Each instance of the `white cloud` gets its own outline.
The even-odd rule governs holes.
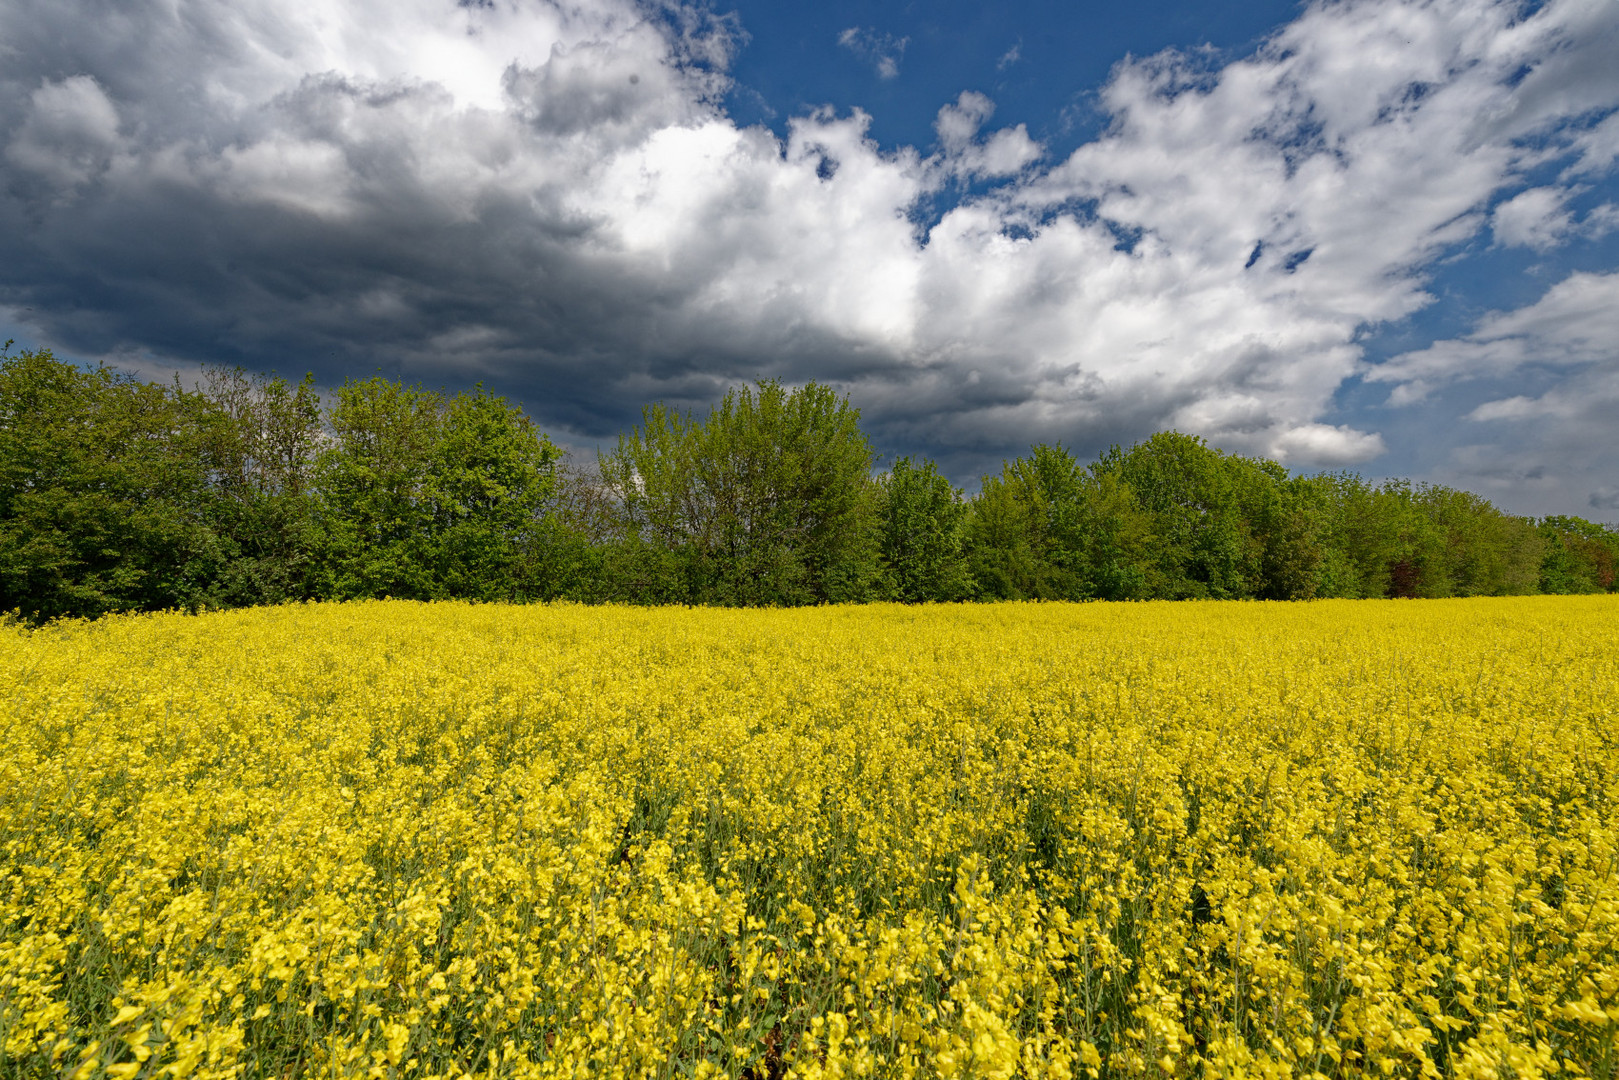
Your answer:
[[[1419,387],[1418,397],[1448,384],[1479,381],[1497,386],[1534,381],[1535,393],[1516,392],[1481,403],[1466,413],[1464,419],[1489,428],[1497,437],[1489,443],[1457,446],[1442,469],[1442,478],[1505,500],[1512,509],[1538,513],[1603,508],[1598,489],[1619,470],[1619,428],[1612,420],[1619,412],[1619,274],[1574,273],[1548,290],[1539,300],[1516,310],[1489,314],[1469,334],[1394,358],[1367,375],[1375,381],[1397,381],[1395,404],[1402,389]]]
[[[1574,229],[1573,215],[1564,207],[1570,194],[1569,190],[1553,187],[1537,187],[1529,189],[1498,205],[1491,214],[1491,227],[1497,242],[1505,247],[1521,246],[1544,252],[1562,243]]]
[[[879,78],[889,80],[897,78],[900,72],[899,66],[909,41],[909,37],[899,37],[870,27],[849,27],[839,33],[838,43],[872,65]]]
[[[1324,467],[1337,467],[1363,463],[1382,455],[1386,449],[1381,434],[1360,432],[1348,427],[1314,423],[1301,425],[1282,432],[1271,445],[1270,454],[1275,460],[1286,462],[1299,459]]]
[[[983,141],[977,138],[981,128],[994,112],[994,103],[985,95],[972,91],[963,91],[956,103],[944,106],[938,112],[935,127],[944,156],[942,164],[948,171],[964,176],[987,178],[1015,175],[1040,157],[1043,149],[1027,133],[1025,125],[1000,129]]]
[[[1467,419],[1479,422],[1500,420],[1511,421],[1555,419],[1566,419],[1570,413],[1567,402],[1554,397],[1546,396],[1537,399],[1522,395],[1515,396],[1485,403],[1477,407],[1467,415]]]
[[[1573,142],[1573,148],[1579,156],[1566,172],[1571,176],[1586,176],[1604,173],[1610,170],[1619,158],[1619,112],[1615,112],[1577,136]]]
[[[0,37],[14,48],[0,83],[0,140],[6,145],[0,223],[13,243],[0,273],[0,304],[31,307],[44,330],[88,353],[141,347],[192,360],[242,356],[268,366],[376,366],[427,379],[486,377],[581,438],[612,431],[651,397],[698,405],[728,382],[761,374],[830,380],[850,390],[883,441],[936,453],[963,474],[1040,438],[1093,446],[1171,425],[1302,466],[1364,462],[1384,449],[1379,434],[1326,422],[1339,386],[1363,370],[1358,333],[1428,304],[1423,275],[1435,258],[1489,223],[1488,205],[1546,159],[1536,133],[1619,102],[1619,78],[1607,74],[1619,3],[1553,0],[1525,17],[1509,2],[1364,0],[1314,4],[1252,56],[1219,68],[1175,52],[1121,63],[1099,98],[1112,120],[1104,135],[1050,166],[1023,126],[993,129],[990,98],[966,91],[937,114],[938,152],[874,145],[865,114],[817,111],[792,120],[786,140],[735,124],[720,108],[737,27],[680,8],[645,9],[627,0],[459,6],[447,0],[189,0],[127,4],[114,16],[84,0],[16,0],[0,11]],[[1532,333],[1502,321],[1367,373],[1412,398],[1474,366],[1516,370]],[[855,26],[839,41],[891,78],[906,40]],[[999,179],[923,226],[920,211],[962,179]],[[1600,124],[1567,153],[1598,161]],[[93,302],[77,284],[92,266],[101,285]]]
[[[1619,205],[1610,202],[1599,205],[1588,212],[1582,223],[1582,231],[1591,238],[1598,239],[1619,228]]]
[[[1576,272],[1551,288],[1536,302],[1514,311],[1490,313],[1465,337],[1439,341],[1426,348],[1394,357],[1365,374],[1366,381],[1422,386],[1424,396],[1436,383],[1511,376],[1525,367],[1571,368],[1592,365],[1619,365],[1619,275]],[[1391,403],[1406,403],[1397,397]]]
[[[942,107],[939,111],[935,123],[935,129],[942,144],[948,148],[964,146],[974,138],[983,124],[994,113],[994,103],[985,95],[972,91],[962,91],[956,103]]]
[[[1610,202],[1593,207],[1577,222],[1567,203],[1586,190],[1579,185],[1566,186],[1545,186],[1530,188],[1497,205],[1491,214],[1491,227],[1497,243],[1504,247],[1525,247],[1544,254],[1574,238],[1599,239],[1619,226],[1619,207]]]
[[[1576,369],[1552,381],[1550,387],[1531,394],[1514,394],[1480,404],[1465,415],[1468,430],[1446,431],[1461,439],[1481,439],[1456,446],[1434,472],[1434,479],[1484,494],[1515,513],[1588,513],[1590,509],[1605,509],[1601,493],[1619,474],[1619,434],[1611,418],[1619,414],[1619,367],[1611,362]]]
[[[4,154],[8,163],[22,174],[53,187],[53,201],[61,201],[104,171],[121,145],[118,110],[95,78],[87,75],[78,75],[57,81],[46,80],[29,95],[26,118],[7,143]]]
[[[357,207],[350,188],[353,177],[343,152],[336,146],[320,139],[298,139],[279,132],[250,145],[225,147],[212,171],[219,193],[245,203],[266,203],[328,219],[352,216]]]

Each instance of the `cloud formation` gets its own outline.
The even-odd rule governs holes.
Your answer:
[[[1544,252],[1556,247],[1565,240],[1574,227],[1573,215],[1565,208],[1570,191],[1557,187],[1534,187],[1526,190],[1496,206],[1491,215],[1491,225],[1497,243],[1507,247],[1521,246]]]
[[[905,37],[900,37],[869,27],[849,27],[839,33],[838,44],[871,64],[879,79],[890,80],[897,78],[900,72],[899,66],[910,40]]]
[[[1612,420],[1619,412],[1619,274],[1574,273],[1524,308],[1485,315],[1468,334],[1393,358],[1369,374],[1371,380],[1396,383],[1391,399],[1397,405],[1421,400],[1451,384],[1470,383],[1499,392],[1502,387],[1525,387],[1532,391],[1489,396],[1460,418],[1468,428],[1439,470],[1446,479],[1481,492],[1601,515],[1614,509],[1613,484],[1619,469],[1619,429]]]
[[[980,140],[980,131],[994,112],[995,105],[986,95],[973,91],[963,91],[956,102],[942,107],[934,124],[943,151],[939,164],[945,170],[970,179],[1014,177],[1042,156],[1042,147],[1028,135],[1025,125],[1000,129]]]
[[[1250,56],[1218,67],[1196,52],[1122,61],[1099,97],[1112,122],[1101,137],[1056,162],[1021,127],[989,129],[994,103],[970,90],[939,110],[936,149],[877,147],[864,114],[817,111],[791,120],[785,138],[734,123],[720,105],[740,28],[694,10],[621,1],[454,0],[13,0],[0,15],[0,225],[0,300],[64,350],[155,365],[217,360],[336,378],[377,368],[434,383],[487,379],[576,443],[610,435],[653,398],[701,407],[730,382],[759,375],[830,381],[850,391],[885,447],[933,453],[964,478],[1041,438],[1089,449],[1172,425],[1301,466],[1356,465],[1383,452],[1380,434],[1331,419],[1335,393],[1356,375],[1394,382],[1411,400],[1458,377],[1437,358],[1368,368],[1359,335],[1428,304],[1425,275],[1439,257],[1490,226],[1499,242],[1553,246],[1567,240],[1566,191],[1614,169],[1619,6],[1604,0],[1552,0],[1533,11],[1475,0],[1353,0],[1312,6]],[[897,62],[905,44],[856,28],[846,46]],[[1564,176],[1490,206],[1560,160]],[[1490,341],[1472,336],[1453,346],[1489,365]]]

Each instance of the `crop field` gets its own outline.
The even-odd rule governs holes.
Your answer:
[[[367,1076],[792,1077],[1619,1076],[1619,597],[1496,600],[868,607],[763,611],[364,603],[132,617],[0,631],[0,1076]]]

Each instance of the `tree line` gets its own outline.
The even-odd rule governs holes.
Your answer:
[[[1223,453],[1188,435],[1167,431],[1084,464],[1062,446],[1036,445],[967,497],[929,461],[900,456],[884,471],[851,403],[823,385],[789,388],[771,380],[735,389],[703,418],[655,405],[590,467],[570,460],[515,405],[480,388],[453,396],[380,378],[348,381],[323,403],[312,382],[210,368],[195,389],[142,381],[104,367],[87,371],[40,350],[0,356],[0,608],[32,621],[132,610],[217,608],[316,599],[395,598],[766,605],[869,601],[1251,599],[1454,596],[1615,591],[1619,530],[1573,517],[1528,518],[1505,514],[1477,495],[1437,485],[1368,481],[1354,474],[1296,475],[1272,461]]]

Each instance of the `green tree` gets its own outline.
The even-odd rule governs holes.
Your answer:
[[[242,605],[311,598],[314,594],[313,565],[318,541],[310,489],[321,436],[321,412],[312,374],[294,385],[279,377],[248,373],[241,369],[205,368],[200,393],[216,411],[206,433],[211,470],[211,497],[207,516],[226,554],[217,591],[223,604]]]
[[[176,607],[194,608],[216,602],[213,587],[223,558],[206,518],[210,464],[208,432],[214,419],[205,400],[174,387],[143,383],[103,367],[87,371],[55,359],[49,350],[25,351],[0,361],[0,611],[18,610],[32,620]]]
[[[894,597],[905,602],[954,601],[969,599],[973,591],[963,554],[964,531],[967,508],[961,492],[953,487],[931,459],[918,466],[908,457],[900,457],[879,481],[882,530],[881,552],[892,579]]]
[[[1298,505],[1309,521],[1308,532],[1315,551],[1312,598],[1357,598],[1382,594],[1387,582],[1370,582],[1371,572],[1360,561],[1361,552],[1353,538],[1363,520],[1357,515],[1368,508],[1372,489],[1364,479],[1353,473],[1342,472],[1291,478],[1290,482]]]
[[[1198,437],[1163,431],[1127,450],[1115,446],[1094,466],[1097,474],[1112,474],[1131,489],[1141,508],[1151,516],[1155,565],[1161,594],[1168,598],[1243,598],[1256,596],[1262,587],[1264,544],[1249,526],[1258,493],[1274,482],[1272,476],[1245,459],[1225,456]]]
[[[1324,504],[1323,555],[1316,596],[1324,598],[1366,598],[1388,596],[1397,543],[1395,517],[1385,511],[1404,507],[1397,497],[1392,504],[1388,495],[1360,476],[1346,472],[1316,478],[1327,490]]]
[[[438,419],[437,436],[423,489],[430,521],[423,554],[433,576],[435,595],[481,599],[530,599],[538,593],[533,567],[549,537],[542,523],[555,492],[559,451],[519,409],[500,397],[485,393],[480,385],[471,394],[458,394],[445,403]]]
[[[1153,594],[1157,581],[1148,554],[1152,544],[1151,523],[1128,486],[1115,472],[1083,468],[1064,447],[1039,444],[1026,456],[1006,464],[1000,477],[986,477],[969,519],[969,564],[981,591],[997,598],[1070,600],[1144,598]]]
[[[1008,600],[1044,598],[1054,595],[1058,587],[1054,580],[1055,568],[1048,552],[1045,499],[1037,487],[1030,486],[1008,462],[1000,476],[984,476],[979,494],[971,500],[966,529],[965,553],[976,592],[985,599]]]
[[[1476,494],[1437,485],[1422,485],[1414,490],[1414,500],[1427,513],[1442,548],[1436,571],[1445,579],[1430,590],[1431,595],[1518,595],[1537,592],[1544,544],[1531,521],[1505,514]]]
[[[1415,485],[1403,480],[1390,480],[1376,487],[1353,475],[1334,478],[1335,502],[1325,542],[1352,580],[1341,591],[1325,590],[1322,595],[1423,598],[1515,594],[1535,591],[1541,559],[1541,541],[1528,520],[1506,515],[1476,495],[1437,485]]]
[[[315,474],[322,553],[320,593],[328,598],[343,599],[389,596],[425,599],[436,593],[424,556],[423,542],[432,518],[425,485],[438,440],[442,395],[377,377],[347,381],[337,391],[327,414],[331,443],[318,457]]]
[[[531,594],[537,598],[588,603],[612,602],[645,604],[684,603],[690,599],[680,554],[649,542],[644,536],[626,531],[617,497],[601,476],[600,462],[587,469],[564,454],[557,460],[554,489],[538,525],[525,568],[525,580],[531,582]]]
[[[554,489],[557,450],[516,407],[481,390],[451,397],[375,377],[346,382],[337,392],[328,416],[332,443],[317,459],[315,470],[323,561],[322,594],[337,598],[362,597],[520,599],[532,594],[525,571],[532,567],[544,514]]]
[[[1331,487],[1314,477],[1294,477],[1275,462],[1261,461],[1253,463],[1271,482],[1252,486],[1250,526],[1262,547],[1258,597],[1271,600],[1303,600],[1333,593],[1341,568],[1324,541],[1331,510]]]
[[[1556,594],[1575,594],[1613,592],[1619,585],[1619,530],[1572,516],[1547,516],[1537,523],[1537,532],[1544,546],[1538,584],[1539,591]]]
[[[1450,595],[1443,536],[1410,483],[1395,479],[1376,486],[1351,473],[1331,478],[1334,497],[1324,538],[1332,585],[1320,588],[1317,595],[1355,597],[1429,597]]]
[[[643,423],[619,439],[616,450],[601,462],[602,477],[622,508],[621,546],[647,566],[666,571],[672,554],[684,577],[686,599],[699,603],[782,605],[867,599],[882,589],[876,493],[871,471],[875,454],[858,424],[859,411],[828,388],[812,383],[791,392],[772,379],[729,392],[703,421],[658,404],[643,409]]]

